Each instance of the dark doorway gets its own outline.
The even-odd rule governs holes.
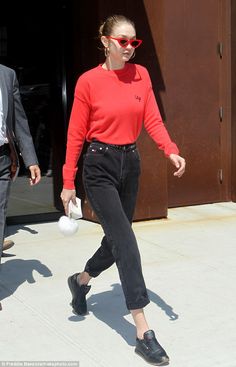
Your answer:
[[[67,7],[60,1],[45,1],[35,2],[29,1],[17,2],[10,1],[0,3],[0,17],[1,43],[5,47],[1,48],[0,59],[1,63],[14,69],[18,77],[22,102],[27,116],[42,174],[42,182],[33,188],[28,185],[27,172],[22,161],[18,179],[12,185],[8,209],[8,222],[18,222],[43,220],[56,218],[61,208],[59,197],[61,186],[61,167],[63,163],[65,147],[66,118],[65,107],[63,106],[62,89],[65,66],[64,61],[64,35]]]

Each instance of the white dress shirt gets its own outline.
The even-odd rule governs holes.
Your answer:
[[[6,133],[6,125],[3,113],[2,95],[1,86],[0,88],[0,146],[3,145],[8,142],[7,136]]]

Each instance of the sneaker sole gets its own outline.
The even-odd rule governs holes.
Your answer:
[[[156,363],[148,361],[141,352],[136,349],[135,348],[135,353],[141,357],[148,363],[155,366],[164,366],[169,365],[169,358],[165,357],[162,358],[164,359],[160,362]]]

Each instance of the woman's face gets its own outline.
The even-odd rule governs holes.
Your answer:
[[[132,56],[134,52],[134,48],[129,44],[125,47],[122,47],[117,40],[111,39],[112,38],[108,39],[106,37],[106,44],[109,48],[109,56],[112,62],[116,63],[117,64],[123,64],[129,60]],[[134,28],[131,24],[127,23],[121,23],[114,26],[112,33],[110,36],[116,38],[124,38],[129,40],[137,38],[136,37],[136,33]]]

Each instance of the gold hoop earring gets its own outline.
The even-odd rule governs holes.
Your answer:
[[[105,57],[108,57],[110,52],[109,47],[105,47],[104,49]]]
[[[135,53],[135,49],[132,56],[130,59],[130,60],[134,58],[136,54]]]

